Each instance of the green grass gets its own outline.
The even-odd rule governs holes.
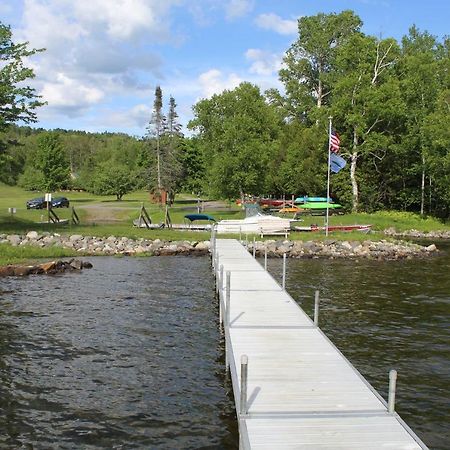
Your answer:
[[[338,214],[334,214],[329,217],[329,225],[351,225],[355,224],[364,225],[372,225],[372,230],[377,231],[382,231],[393,226],[398,232],[414,229],[424,232],[443,230],[450,230],[450,225],[432,217],[422,217],[418,214],[406,212],[392,211],[381,211],[376,213]],[[314,224],[321,226],[325,226],[325,216],[302,216],[303,221],[298,225],[307,226]]]
[[[16,264],[31,263],[41,258],[54,259],[79,255],[76,251],[57,247],[47,248],[42,248],[30,246],[20,246],[14,247],[8,244],[0,244],[0,265]]]
[[[30,230],[55,232],[67,234],[79,234],[99,236],[125,236],[131,238],[140,238],[170,240],[209,240],[209,233],[201,232],[178,231],[167,229],[148,230],[132,227],[132,220],[138,218],[141,206],[143,203],[154,224],[164,222],[165,208],[151,203],[147,192],[135,192],[125,196],[122,201],[116,201],[114,196],[98,196],[84,192],[64,192],[54,193],[54,196],[67,196],[81,218],[81,225],[57,225],[44,223],[48,213],[44,210],[27,210],[25,204],[28,199],[44,195],[43,193],[31,192],[19,188],[0,184],[0,233],[11,234],[24,234]],[[398,231],[414,229],[424,232],[440,230],[450,230],[450,226],[430,217],[422,218],[418,214],[390,211],[384,211],[372,214],[361,214],[330,215],[329,225],[372,224],[372,230],[380,232],[392,226]],[[197,212],[197,199],[184,193],[178,196],[174,205],[169,212],[173,223],[183,223],[185,214]],[[243,211],[233,203],[225,203],[219,208],[208,207],[203,211],[219,220],[224,219],[239,219],[244,217]],[[330,239],[341,239],[376,239],[384,237],[382,234],[372,233],[368,235],[356,232],[350,233],[330,233]],[[325,238],[325,233],[291,233],[290,239],[308,240]],[[311,224],[324,225],[326,219],[322,216],[304,216],[298,225],[307,226]],[[94,207],[113,207],[108,212],[111,219],[107,222],[102,221],[100,217],[96,217]],[[70,219],[71,209],[55,209],[60,219]],[[8,212],[9,207],[15,207],[18,211],[13,217]],[[225,235],[230,238],[238,236]],[[254,236],[248,236],[252,240]],[[273,239],[268,235],[267,239]]]
[[[56,192],[54,196],[67,196],[81,220],[81,224],[76,226],[69,224],[65,225],[42,223],[47,221],[47,212],[43,210],[26,210],[26,200],[45,195],[39,192],[29,192],[17,187],[13,187],[0,184],[0,233],[13,234],[22,234],[31,230],[67,233],[76,233],[100,236],[126,236],[132,238],[140,238],[176,240],[198,240],[209,239],[209,233],[188,232],[163,229],[155,230],[138,229],[132,226],[133,220],[138,218],[141,206],[143,203],[154,224],[164,222],[166,209],[150,202],[148,192],[136,192],[128,195],[121,201],[117,201],[114,196],[97,196],[84,192]],[[197,200],[191,196],[185,194],[177,196],[174,206],[170,208],[170,216],[173,223],[184,223],[184,215],[197,212]],[[230,204],[220,209],[206,208],[204,212],[214,217],[218,220],[232,218],[243,218],[243,213],[237,206]],[[92,207],[111,207],[109,214],[113,218],[108,222],[104,222],[101,217],[96,217]],[[71,219],[71,208],[54,209],[60,219]],[[18,212],[11,216],[7,210],[14,206]]]

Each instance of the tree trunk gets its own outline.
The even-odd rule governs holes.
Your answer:
[[[245,196],[243,191],[241,187],[239,189],[240,193],[241,201],[242,208],[244,206],[245,198]]]
[[[352,212],[358,212],[359,202],[359,190],[358,183],[356,179],[356,171],[358,155],[357,148],[358,143],[358,139],[356,129],[354,129],[353,136],[353,151],[351,155],[350,175],[352,187],[352,195],[353,199]]]
[[[160,158],[160,140],[158,135],[157,140],[157,177],[158,191],[160,196],[161,194],[162,187],[161,184],[161,177]]]
[[[421,198],[420,215],[423,216],[424,214],[425,191],[425,157],[422,153],[422,171],[421,190]]]
[[[319,77],[318,90],[317,107],[320,108],[322,104],[322,93],[323,89],[321,81]],[[319,75],[320,77],[320,74]]]

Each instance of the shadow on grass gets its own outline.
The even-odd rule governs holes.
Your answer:
[[[0,232],[3,233],[9,234],[26,233],[31,230],[40,231],[50,231],[48,232],[62,231],[66,230],[70,227],[69,224],[40,223],[31,220],[19,219],[15,219],[0,217]]]
[[[98,202],[98,200],[97,199],[89,198],[77,198],[75,199],[69,199],[71,204],[74,203],[91,203]]]

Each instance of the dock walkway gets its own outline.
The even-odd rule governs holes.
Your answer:
[[[277,282],[248,252],[238,241],[212,238],[213,267],[217,278],[221,316],[225,332],[227,365],[230,369],[239,424],[241,449],[318,449],[411,450],[427,448],[395,412],[389,412],[387,404]],[[247,382],[241,381],[247,371]]]

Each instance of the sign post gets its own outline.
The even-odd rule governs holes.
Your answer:
[[[51,193],[46,193],[45,196],[45,200],[47,208],[48,216],[48,223],[50,223],[50,211],[51,207],[52,195]]]

